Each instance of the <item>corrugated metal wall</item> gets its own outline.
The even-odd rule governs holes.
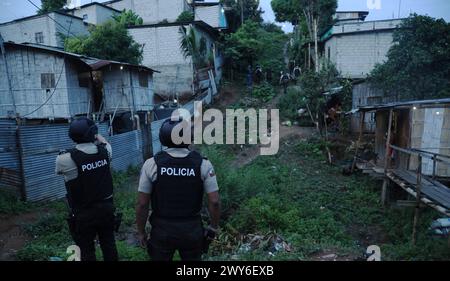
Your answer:
[[[22,183],[20,170],[19,153],[18,148],[16,144],[16,124],[15,120],[0,120],[0,189],[7,189],[12,191],[20,195],[20,188]]]
[[[26,201],[34,201],[58,199],[64,197],[66,193],[63,177],[55,174],[55,160],[60,150],[69,149],[75,145],[68,136],[68,124],[61,124],[59,125],[53,124],[51,125],[30,125],[20,126],[20,138],[22,150],[22,160],[25,179],[24,178]]]
[[[22,163],[23,167],[25,192],[24,196],[27,201],[32,201],[51,200],[63,198],[66,193],[63,177],[55,174],[55,160],[60,151],[74,147],[75,143],[68,137],[69,124],[53,124],[49,125],[24,125],[19,127],[19,135],[22,152]],[[0,188],[7,188],[14,189],[19,192],[22,182],[20,166],[19,149],[16,139],[16,130],[17,126],[15,120],[0,120]],[[113,152],[112,167],[114,171],[121,171],[125,170],[130,166],[135,166],[143,163],[142,136],[142,132],[138,130],[108,137],[108,125],[104,124],[99,124],[99,133],[106,137],[111,144]]]
[[[109,140],[112,146],[113,153],[112,166],[113,170],[117,171],[121,171],[125,170],[130,166],[135,166],[139,165],[143,163],[142,136],[142,132],[137,130],[109,137]]]

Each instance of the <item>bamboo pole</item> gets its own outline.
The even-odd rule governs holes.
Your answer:
[[[389,156],[390,142],[392,131],[393,111],[392,107],[389,111],[388,132],[386,142],[386,147],[384,163],[384,174],[385,176],[382,187],[381,201],[384,207],[385,206],[387,205],[387,193],[388,189],[389,179],[387,176],[387,172],[389,167]]]
[[[422,156],[420,155],[419,154],[418,159],[417,176],[416,197],[416,206],[415,210],[413,226],[412,239],[412,244],[416,246],[417,232],[417,227],[420,213],[421,193],[421,188],[422,168]]]
[[[355,149],[355,152],[353,160],[351,169],[351,173],[353,173],[355,168],[357,159],[357,155],[362,137],[364,124],[365,114],[364,110],[362,113],[361,111],[360,122],[359,134],[357,142]]]

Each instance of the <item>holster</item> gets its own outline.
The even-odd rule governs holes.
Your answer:
[[[215,237],[215,233],[213,233],[207,229],[207,230],[204,231],[203,243],[202,252],[205,254],[207,254],[209,250],[209,247],[211,243],[214,239]]]

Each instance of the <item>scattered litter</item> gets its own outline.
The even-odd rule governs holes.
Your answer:
[[[287,121],[285,121],[281,123],[283,126],[291,127],[292,126],[292,122],[289,120]]]
[[[321,255],[321,259],[326,259],[331,260],[331,259],[335,260],[337,257],[337,255],[335,254],[330,254],[322,256]]]

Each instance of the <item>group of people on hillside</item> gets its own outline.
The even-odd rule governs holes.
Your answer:
[[[256,65],[254,72],[250,64],[247,72],[247,86],[252,89],[253,83],[258,84],[264,81],[264,80],[268,82],[272,82],[273,76],[273,71],[269,68],[264,72],[260,65]],[[291,72],[287,71],[280,71],[279,84],[283,86],[285,94],[287,91],[287,87],[292,80],[296,84],[302,73],[300,66],[295,66]]]

